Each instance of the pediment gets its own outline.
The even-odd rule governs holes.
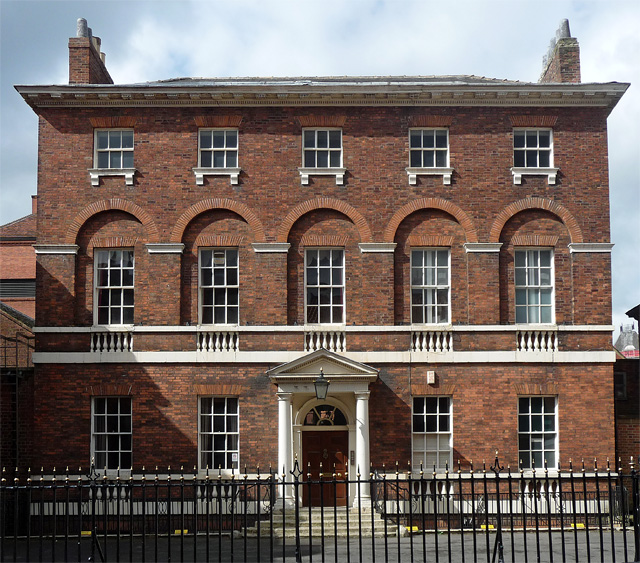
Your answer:
[[[362,378],[372,381],[378,378],[378,370],[367,365],[350,359],[325,349],[321,349],[269,370],[266,372],[273,381],[298,379],[303,380],[319,377],[321,368],[327,377],[331,377],[334,381],[338,379],[343,380],[358,379]]]

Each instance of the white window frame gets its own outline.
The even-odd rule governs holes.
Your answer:
[[[346,259],[346,255],[344,247],[315,247],[313,248],[305,248],[304,259],[304,279],[305,325],[333,325],[344,326],[346,321],[346,288],[345,277],[346,269],[345,265]],[[320,265],[314,267],[309,265],[309,252],[316,252],[319,260],[321,251],[328,251],[330,254],[330,267],[331,278],[329,284],[320,284]],[[342,284],[333,284],[333,252],[335,251],[342,251],[342,263],[340,267],[342,274]],[[334,287],[340,289],[342,294],[342,318],[338,320],[334,319],[334,308],[338,306],[333,304],[333,291]],[[309,304],[308,294],[310,286],[318,288],[318,304]],[[320,304],[320,288],[330,289],[330,304]],[[321,305],[328,305],[331,320],[327,322],[320,322]],[[308,278],[309,268],[316,268],[318,274],[317,283],[310,285],[310,280]],[[309,322],[310,307],[318,308],[318,319],[314,322]]]
[[[98,186],[100,177],[113,176],[124,176],[126,185],[133,185],[134,177],[136,170],[134,166],[135,144],[135,136],[133,128],[98,128],[94,130],[94,152],[93,159],[94,167],[89,170],[92,186]],[[108,147],[104,149],[99,148],[99,144],[98,139],[100,134],[105,132],[109,133],[119,133],[121,139],[124,132],[131,132],[132,138],[131,147]],[[111,159],[111,155],[119,152],[121,156],[121,161],[120,166],[112,166]],[[99,166],[99,159],[101,154],[108,154],[109,166],[103,167]],[[124,154],[131,154],[131,159],[130,166],[124,166]],[[109,140],[108,145],[110,145],[110,135],[107,136]]]
[[[555,325],[555,270],[554,249],[546,247],[516,247],[514,253],[514,313],[515,323],[521,325]],[[550,284],[541,284],[541,268],[549,268]],[[549,252],[550,267],[541,266],[540,257],[540,252]],[[543,307],[550,311],[550,319],[546,321],[540,321]],[[530,320],[530,309],[537,305],[538,320]],[[517,266],[517,260],[518,253],[524,253],[525,259],[525,266]],[[525,284],[518,283],[518,271],[525,269]],[[537,253],[538,257],[537,265],[530,266],[531,251]],[[546,304],[541,303],[543,293],[550,289],[549,295],[550,303]],[[526,312],[526,320],[518,319],[518,310],[524,308]],[[525,292],[525,303],[519,303],[518,293],[520,289]],[[530,303],[531,292],[537,292],[538,303]],[[529,272],[537,273],[538,283],[531,282]]]
[[[117,306],[111,306],[111,290],[120,290],[120,317],[122,322],[124,315],[124,308],[131,308],[134,316],[135,314],[135,253],[133,248],[94,248],[93,304],[94,326],[122,326],[131,327],[134,321],[133,317],[130,322],[111,323],[111,310]],[[132,252],[132,268],[125,267],[112,268],[110,265],[110,252]],[[99,322],[100,308],[106,307],[108,311],[109,322],[105,323]],[[125,285],[122,274],[125,269],[132,271],[132,281],[131,285]],[[111,285],[111,271],[120,270],[120,284]],[[109,300],[109,304],[105,306],[100,306],[100,294],[102,290],[108,292]],[[104,252],[108,253],[107,260],[107,268],[99,268],[99,255]],[[100,285],[100,271],[105,270],[108,272],[108,281],[107,285]],[[124,303],[125,291],[132,291],[133,301],[131,305]],[[122,256],[120,261],[122,265]]]
[[[559,454],[558,449],[559,439],[558,434],[559,430],[558,421],[558,397],[551,395],[535,395],[531,396],[519,396],[517,409],[518,415],[518,461],[523,469],[532,469],[534,453],[537,458],[535,465],[535,469],[544,469],[544,461],[547,460],[549,469],[557,469]],[[538,399],[542,400],[542,409],[540,413],[533,412],[532,401]],[[549,420],[553,420],[553,430],[545,430],[545,423]],[[534,426],[541,430],[534,430],[533,417],[540,418],[540,426]],[[527,401],[529,406],[527,412],[522,411],[522,401]],[[548,403],[553,400],[553,412],[547,411]],[[552,437],[553,446],[548,446],[547,437]],[[547,452],[552,452],[554,459],[549,463],[549,457]],[[525,438],[528,443],[527,449],[522,447]],[[526,428],[523,423],[526,418],[527,422]]]
[[[411,411],[412,427],[412,465],[414,470],[422,465],[425,471],[433,469],[433,460],[427,461],[427,454],[435,454],[437,470],[445,470],[447,463],[450,470],[453,462],[453,400],[451,396],[443,395],[429,395],[412,397]],[[427,431],[427,414],[435,417],[436,431]],[[427,413],[427,400],[433,400],[436,404],[436,411],[432,413]],[[419,432],[416,428],[416,417],[423,418],[424,430]],[[416,400],[423,400],[423,413],[416,413]],[[445,415],[448,420],[448,431],[441,430],[441,420]],[[447,400],[448,412],[440,412],[442,400]],[[428,437],[435,438],[435,447],[428,447]],[[417,444],[418,438],[423,439],[422,447],[418,448]],[[441,438],[445,439],[447,443],[447,448],[442,447]]]
[[[520,185],[522,180],[522,175],[528,175],[547,176],[548,185],[555,185],[559,168],[554,167],[554,147],[553,130],[550,128],[540,128],[530,127],[528,128],[513,128],[513,160],[514,164],[511,170],[513,176],[514,184]],[[539,138],[541,132],[549,132],[549,147],[540,147]],[[543,151],[549,153],[549,161],[547,166],[540,166],[540,153]],[[524,153],[525,160],[524,165],[516,165],[516,151],[520,151]],[[525,139],[525,145],[521,147],[516,147],[516,135],[523,132]],[[527,146],[528,133],[536,133],[536,142],[535,146]],[[535,165],[528,164],[527,154],[535,154]]]
[[[198,295],[198,321],[200,325],[218,325],[237,326],[239,322],[240,305],[239,300],[239,252],[237,247],[204,247],[198,249],[198,286],[199,290]],[[224,264],[220,264],[219,267],[223,272],[224,276],[224,283],[220,285],[216,285],[214,276],[216,252],[224,252]],[[203,280],[205,267],[203,265],[203,252],[212,252],[211,268],[205,268],[211,270],[211,285],[204,285]],[[225,322],[219,323],[215,322],[215,312],[216,308],[224,309]],[[216,304],[216,289],[224,290],[225,294],[225,301],[224,305]],[[237,300],[237,304],[229,306],[228,302],[229,290],[236,289]],[[212,307],[211,323],[204,322],[204,307]],[[228,284],[229,270],[235,268],[236,278],[236,284]],[[235,307],[237,314],[236,322],[228,322],[230,308]],[[236,266],[228,266],[228,252],[235,252]],[[212,305],[205,305],[205,291],[211,290],[212,296]]]
[[[410,185],[416,185],[418,175],[442,175],[444,185],[450,185],[452,176],[454,169],[450,167],[450,136],[448,127],[420,127],[418,128],[410,128],[408,140],[409,146],[409,166],[405,169],[408,175]],[[437,133],[442,131],[446,132],[446,148],[436,147],[436,139]],[[434,159],[433,166],[424,166],[424,158],[425,152],[433,152]],[[423,147],[425,134],[432,133],[434,141],[434,147]],[[420,138],[422,139],[420,147],[412,147],[412,139],[417,131],[421,132]],[[420,152],[421,158],[421,166],[415,166],[412,163],[412,152]],[[444,166],[437,166],[437,152],[446,153]]]
[[[343,185],[346,168],[343,167],[344,151],[343,135],[342,128],[338,127],[311,127],[309,128],[303,128],[301,137],[302,143],[302,165],[299,169],[302,185],[309,185],[309,176],[316,175],[326,175],[335,176],[336,180],[336,185]],[[339,149],[330,147],[330,137],[332,131],[338,131],[340,134],[340,145]],[[325,149],[328,154],[327,166],[317,166],[317,156],[319,151],[325,152]],[[318,147],[318,132],[327,133],[327,147]],[[315,166],[308,166],[306,162],[306,152],[314,152],[315,157]],[[305,139],[310,132],[314,132],[314,147],[305,147]],[[331,154],[339,153],[339,164],[336,166],[331,166]]]
[[[451,253],[450,248],[444,247],[415,247],[411,248],[410,263],[410,312],[412,325],[447,325],[451,323]],[[438,307],[443,306],[439,303],[419,304],[414,303],[414,290],[423,292],[423,296],[425,291],[436,291],[436,301],[440,292],[447,289],[447,301],[446,305],[447,315],[447,320],[439,320],[427,321],[428,315],[426,314],[429,308],[435,309],[435,317],[437,320],[438,312]],[[434,253],[436,261],[433,267],[435,270],[435,284],[426,284],[426,283],[414,285],[414,269],[419,269],[423,272],[422,281],[426,281],[424,274],[425,270],[424,261],[422,266],[418,266],[414,265],[414,252],[421,252],[424,258],[426,252]],[[438,270],[444,267],[440,266],[439,257],[439,253],[447,252],[447,279],[446,284],[438,283]],[[423,322],[417,322],[414,319],[414,307],[421,307],[423,312]]]
[[[211,465],[215,464],[216,451],[224,454],[225,466],[221,468],[224,473],[237,471],[240,467],[240,409],[239,398],[234,396],[198,396],[198,461],[200,471],[206,471],[208,464],[205,456],[210,455]],[[223,417],[224,427],[223,431],[215,431],[215,416]],[[224,413],[216,413],[214,405],[216,401],[224,401]],[[235,417],[236,425],[236,431],[228,430],[228,417]],[[216,450],[215,446],[216,436],[223,439],[225,443],[225,448]],[[210,431],[205,431],[203,424],[204,417],[211,418]],[[229,400],[235,400],[236,412],[228,414]],[[228,438],[236,436],[236,448],[229,447]],[[204,401],[211,401],[211,407],[209,412],[204,412]],[[205,448],[205,436],[211,436],[211,448]],[[208,469],[212,471],[218,471],[218,465],[213,466],[209,465]]]
[[[236,128],[200,128],[198,131],[198,166],[193,169],[196,179],[196,185],[204,185],[204,176],[229,176],[231,185],[237,185],[239,182],[239,176],[241,169],[238,164],[239,160],[239,130]],[[224,147],[213,148],[213,137],[211,148],[202,148],[202,134],[208,132],[212,133],[219,132],[224,133]],[[224,152],[224,166],[214,166],[214,152]],[[205,151],[211,153],[211,166],[204,166],[202,162],[202,155]],[[235,147],[227,147],[227,139],[228,133],[235,133],[236,139],[236,143]],[[235,151],[235,166],[228,166],[228,154]]]
[[[101,472],[106,468],[107,472],[124,471],[130,471],[133,464],[133,401],[131,396],[92,396],[91,401],[91,443],[90,447],[91,457],[94,462],[96,471]],[[109,405],[113,401],[117,401],[117,413],[108,413]],[[104,413],[97,413],[96,401],[104,401]],[[122,401],[129,401],[128,413],[122,413]],[[113,464],[109,463],[110,454],[117,455],[119,463]],[[117,423],[117,431],[107,431],[108,427],[115,422]],[[127,467],[122,466],[123,459],[128,453],[129,463]],[[103,447],[99,448],[99,436],[105,436]],[[110,448],[112,441],[118,441],[118,448]],[[104,417],[104,427],[99,422],[98,417]],[[128,436],[129,448],[123,448]],[[128,419],[128,424],[122,425],[123,419]]]

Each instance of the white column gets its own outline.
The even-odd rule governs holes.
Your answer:
[[[369,433],[369,417],[368,406],[370,391],[364,392],[355,392],[356,404],[356,469],[360,474],[362,479],[368,481],[370,468]],[[363,506],[370,506],[371,502],[370,487],[368,482],[362,482],[360,485],[360,501]],[[357,506],[359,501],[357,495],[354,499],[354,506]]]
[[[290,482],[293,478],[290,472],[292,469],[292,424],[291,405],[292,393],[277,392],[278,402],[278,466],[277,470],[278,476],[285,475],[285,479]],[[278,494],[282,503],[281,508],[293,506],[293,489],[291,485],[287,485],[286,487],[278,486]]]

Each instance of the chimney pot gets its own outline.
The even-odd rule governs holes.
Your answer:
[[[37,212],[37,200],[38,196],[37,195],[33,195],[31,196],[32,200],[32,214],[36,214]]]
[[[567,38],[571,38],[571,36],[568,19],[565,19],[561,20],[560,25],[556,33],[556,35],[558,39]]]
[[[83,18],[79,18],[77,21],[77,32],[76,36],[79,37],[89,37],[89,33],[87,24],[87,20]]]

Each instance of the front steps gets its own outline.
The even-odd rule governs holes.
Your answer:
[[[359,519],[357,507],[348,509],[348,522],[347,518],[347,509],[339,506],[334,514],[334,508],[311,508],[311,518],[308,507],[300,507],[299,512],[299,532],[302,537],[363,537],[375,537],[394,536],[398,534],[398,526],[388,522],[385,530],[385,522],[380,514],[370,508],[362,508]],[[274,511],[272,521],[268,519],[260,521],[260,537],[266,537],[273,536],[277,538],[296,536],[295,509],[286,509],[285,511],[279,510]],[[251,537],[257,537],[259,529],[257,525],[246,530],[246,536]]]

